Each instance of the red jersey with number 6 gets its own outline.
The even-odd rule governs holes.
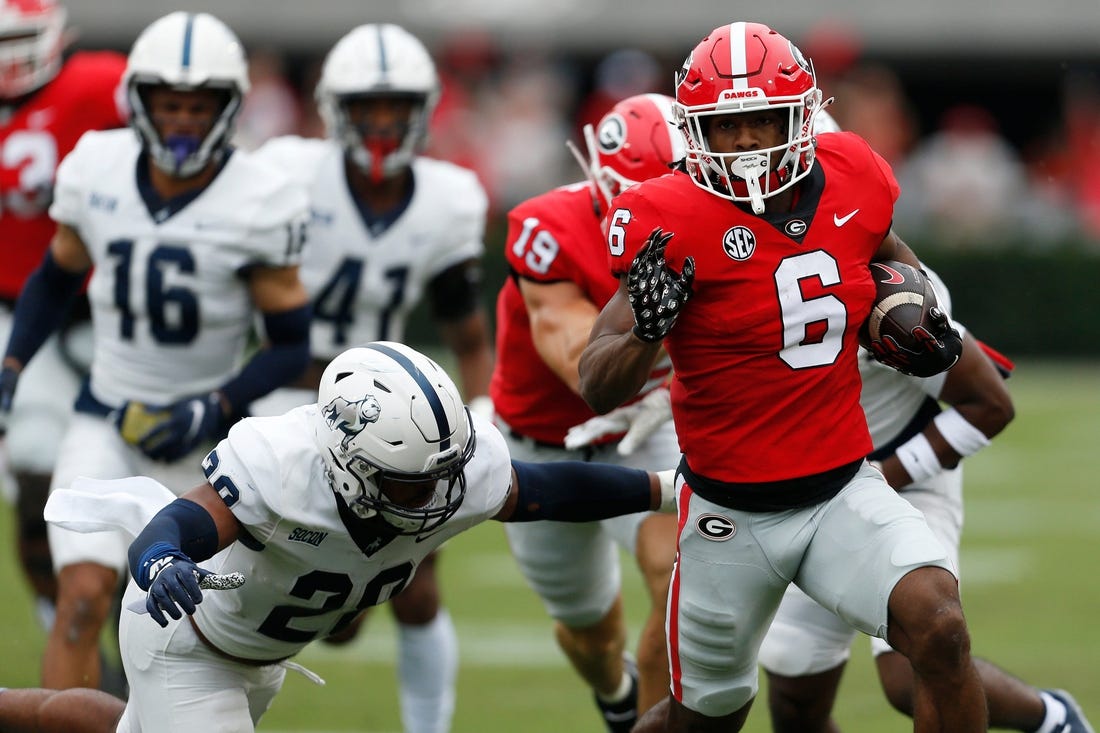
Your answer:
[[[683,172],[640,183],[617,197],[605,224],[612,272],[623,274],[654,228],[673,233],[665,254],[670,267],[679,273],[686,256],[695,257],[694,295],[686,304],[665,343],[673,364],[672,405],[681,447],[691,471],[718,481],[755,483],[793,479],[825,472],[861,458],[872,448],[859,398],[861,385],[857,365],[857,331],[869,313],[875,291],[868,265],[890,228],[893,208],[899,189],[889,165],[859,137],[848,132],[819,135],[816,163],[801,185],[792,211],[758,216],[700,188]]]
[[[72,149],[85,131],[113,128],[125,124],[125,104],[120,85],[127,58],[114,52],[80,52],[68,59],[56,77],[16,106],[7,118],[0,117],[0,262],[0,299],[12,301],[17,297],[28,275],[39,265],[55,231],[55,224],[47,215],[57,165]]]
[[[521,203],[509,213],[506,257],[512,274],[498,295],[496,352],[498,356],[490,388],[495,411],[508,426],[522,435],[548,443],[561,444],[569,428],[593,417],[595,412],[545,364],[535,348],[527,308],[515,278],[523,278],[542,284],[566,281],[574,283],[597,308],[602,308],[618,288],[618,280],[607,272],[604,245],[599,216],[595,208],[591,184],[584,182],[554,189]],[[661,383],[668,376],[669,366],[666,358],[658,367],[643,392]]]

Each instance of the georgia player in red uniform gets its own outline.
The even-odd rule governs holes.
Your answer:
[[[8,0],[0,6],[0,262],[0,343],[6,343],[11,326],[12,308],[29,274],[39,265],[56,229],[48,213],[56,167],[86,130],[119,127],[125,123],[125,101],[119,86],[126,58],[114,52],[77,52],[63,62],[66,11],[52,0]],[[64,429],[80,378],[62,355],[57,339],[50,340],[23,377],[7,363],[0,375],[0,439],[18,488],[19,554],[42,610],[49,608],[56,591],[42,515],[55,457],[54,449]],[[16,381],[21,385],[15,400]],[[10,438],[2,439],[10,427]]]
[[[734,23],[716,28],[692,51],[677,77],[677,107],[688,145],[685,170],[632,187],[615,199],[606,224],[612,271],[621,276],[619,289],[600,315],[580,362],[581,394],[600,412],[631,398],[665,345],[673,363],[672,406],[683,455],[678,474],[678,560],[671,583],[668,627],[673,697],[639,724],[638,730],[740,730],[756,693],[758,645],[790,581],[864,633],[883,636],[911,659],[918,683],[916,725],[963,731],[985,730],[985,699],[972,661],[953,566],[919,511],[898,496],[864,458],[871,446],[860,400],[856,334],[875,297],[867,266],[874,259],[918,260],[889,228],[898,187],[888,165],[853,133],[813,136],[813,122],[822,105],[811,66],[792,43],[763,24]],[[959,339],[944,319],[937,346],[947,352]]]
[[[505,249],[511,275],[498,296],[497,360],[490,388],[499,426],[515,455],[531,461],[589,460],[656,469],[674,466],[679,453],[672,423],[658,419],[643,425],[651,407],[668,416],[668,359],[651,372],[643,399],[600,423],[578,394],[577,361],[600,309],[614,293],[618,282],[608,275],[600,221],[614,193],[638,181],[670,173],[670,164],[684,157],[683,140],[672,121],[672,100],[665,95],[637,95],[619,102],[595,127],[586,126],[590,180],[557,188],[521,203],[511,211]],[[646,710],[663,697],[669,683],[664,637],[664,611],[675,543],[675,516],[647,513],[593,523],[572,525],[542,522],[505,529],[519,567],[554,619],[558,643],[593,693],[610,731],[629,731],[637,710]],[[635,557],[650,594],[650,611],[637,646],[637,672],[624,659],[626,631],[621,601],[618,557],[620,546]]]

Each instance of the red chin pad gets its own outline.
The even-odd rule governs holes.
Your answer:
[[[363,140],[365,147],[371,156],[371,165],[370,176],[373,183],[380,183],[385,177],[383,165],[386,157],[398,149],[400,141],[390,138],[367,138]]]

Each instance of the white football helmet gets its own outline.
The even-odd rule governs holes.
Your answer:
[[[452,380],[437,363],[407,346],[392,342],[375,342],[348,350],[336,357],[324,371],[319,387],[316,437],[331,487],[356,516],[364,519],[379,516],[400,534],[417,535],[434,530],[458,511],[466,491],[465,466],[473,456],[476,440],[472,421]],[[412,508],[391,501],[381,490],[382,481],[413,483],[436,480],[436,491],[428,503]]]
[[[67,11],[52,0],[0,0],[0,98],[14,99],[30,93],[53,79],[60,69]]]
[[[421,42],[402,27],[391,24],[365,24],[354,29],[338,41],[326,57],[315,93],[318,107],[329,137],[339,142],[356,165],[377,179],[392,177],[402,172],[426,143],[430,119],[440,96],[440,84],[432,58]],[[416,103],[408,121],[406,133],[394,150],[371,151],[365,143],[363,133],[351,124],[345,104],[351,99],[371,96],[412,98]]]
[[[130,53],[124,79],[132,112],[130,121],[155,165],[164,172],[177,177],[189,177],[202,171],[209,162],[220,160],[228,148],[234,122],[249,87],[248,67],[243,49],[236,35],[220,20],[209,14],[176,11],[155,21],[140,34]],[[203,139],[195,141],[169,141],[161,139],[146,108],[143,93],[151,86],[165,86],[180,90],[214,89],[226,93],[226,101],[213,127]]]

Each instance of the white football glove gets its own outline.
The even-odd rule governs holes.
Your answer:
[[[650,392],[642,399],[632,404],[617,408],[604,415],[596,416],[581,424],[570,428],[565,438],[564,444],[567,449],[574,449],[584,447],[605,436],[626,432],[617,447],[618,453],[623,456],[630,455],[642,444],[665,422],[671,418],[670,392],[666,387],[660,387]]]

